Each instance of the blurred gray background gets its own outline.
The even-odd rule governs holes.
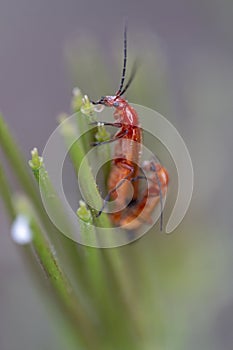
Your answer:
[[[92,97],[97,98],[106,93],[113,93],[119,83],[122,60],[123,29],[125,18],[128,18],[129,36],[129,66],[138,55],[142,65],[128,96],[131,101],[151,107],[163,114],[174,124],[184,139],[192,157],[195,175],[195,186],[191,207],[180,228],[184,232],[189,225],[193,235],[197,234],[196,243],[201,252],[203,240],[205,249],[200,253],[207,256],[203,265],[194,260],[192,271],[197,263],[196,277],[205,280],[211,275],[215,282],[207,295],[201,295],[199,300],[204,299],[201,317],[209,313],[208,323],[202,332],[193,329],[193,343],[190,349],[232,349],[233,333],[232,231],[233,187],[232,177],[233,115],[233,3],[229,1],[194,0],[136,1],[129,0],[111,1],[53,0],[49,2],[44,0],[2,0],[0,4],[0,108],[27,158],[29,158],[31,149],[36,146],[41,151],[56,125],[56,117],[60,112],[69,111],[72,87],[77,85]],[[40,295],[23,264],[18,250],[11,240],[9,234],[10,229],[1,201],[0,204],[0,350],[41,349],[63,349],[66,343],[59,335],[60,320],[55,323],[56,311],[51,309],[51,318],[48,311],[48,301]],[[200,313],[191,317],[199,319]],[[139,85],[144,93],[138,93]],[[205,300],[209,303],[205,311]]]

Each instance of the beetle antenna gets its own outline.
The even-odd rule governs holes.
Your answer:
[[[131,74],[128,81],[125,86],[123,90],[122,90],[118,96],[122,96],[127,90],[131,84],[135,77],[137,71],[138,65],[138,61],[135,61],[133,66]]]
[[[126,71],[127,57],[127,25],[125,25],[124,34],[124,51],[123,66],[122,75],[121,79],[120,86],[116,94],[116,96],[121,96],[121,92],[124,84]]]
[[[135,76],[138,67],[138,63],[136,60],[134,63],[130,77],[124,88],[123,88],[125,80],[126,73],[127,57],[127,25],[125,25],[124,32],[124,51],[123,66],[121,79],[120,86],[118,90],[115,95],[116,98],[121,96],[124,94],[131,84]],[[102,98],[98,101],[91,101],[92,103],[96,105],[99,104],[103,104],[103,98]]]

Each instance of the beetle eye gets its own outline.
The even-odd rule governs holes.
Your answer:
[[[113,104],[114,107],[119,107],[119,102],[115,101]]]

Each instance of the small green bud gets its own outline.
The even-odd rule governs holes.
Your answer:
[[[94,113],[94,107],[92,103],[90,101],[87,95],[84,95],[83,99],[82,100],[81,112],[86,115],[90,117],[92,117]]]
[[[77,211],[77,215],[79,218],[87,223],[92,223],[92,216],[90,211],[87,207],[85,202],[81,200],[80,199],[79,204],[80,206]]]
[[[109,132],[106,129],[104,125],[101,122],[97,124],[98,130],[96,134],[95,133],[95,138],[98,142],[102,142],[110,140],[110,136],[111,136]]]
[[[33,171],[38,170],[40,169],[43,164],[43,158],[39,156],[37,148],[34,148],[31,152],[32,159],[30,160],[29,161],[29,166],[31,167]]]

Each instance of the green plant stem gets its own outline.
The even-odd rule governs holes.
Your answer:
[[[0,113],[0,145],[2,148],[15,173],[20,181],[25,191],[32,200],[36,207],[41,211],[41,207],[39,199],[38,192],[27,169],[28,168],[27,164],[16,143],[11,135],[2,115]]]
[[[33,149],[31,153],[33,158],[28,162],[31,168],[37,182],[44,196],[46,196],[47,204],[49,203],[50,210],[53,210],[54,214],[58,219],[58,220],[62,220],[62,225],[66,224],[66,232],[68,233],[70,229],[69,225],[62,209],[62,205],[53,187],[47,172],[45,168],[43,163],[43,159],[38,155],[37,149]],[[77,248],[77,244],[73,242],[68,238],[66,243],[69,247],[69,260],[66,260],[66,265],[70,265],[70,269],[75,277],[75,281],[78,280],[77,287],[81,295],[85,296],[84,299],[88,296],[84,292],[84,288],[81,288],[82,285],[87,286],[87,279],[83,270],[82,256],[81,255]],[[69,262],[71,259],[71,265]]]
[[[77,177],[78,175],[81,163],[82,163],[83,171],[85,175],[85,179],[80,177],[80,185],[86,197],[88,202],[93,203],[96,208],[102,208],[102,199],[98,191],[96,183],[92,173],[91,168],[86,157],[85,158],[85,153],[80,139],[79,139],[73,143],[69,150],[69,154],[75,170]],[[73,129],[68,120],[65,120],[61,125],[61,131],[65,141],[67,145],[70,145],[70,140],[74,140],[76,130]],[[95,211],[93,216],[94,220],[99,226],[104,227],[111,227],[111,224],[107,215],[103,212],[97,219],[95,216]]]
[[[9,218],[10,224],[12,224],[16,218],[18,214],[17,205],[15,202],[15,199],[12,192],[10,185],[6,176],[3,168],[1,164],[0,165],[0,194],[2,198],[4,205]],[[38,265],[33,256],[32,253],[28,247],[28,245],[22,245],[21,248],[20,252],[23,258],[27,262],[27,266],[29,266],[33,273],[33,276],[37,275],[39,268],[38,270]]]
[[[88,280],[91,286],[91,291],[95,298],[100,299],[101,295],[103,297],[104,288],[106,287],[106,282],[103,269],[102,262],[101,249],[94,248],[87,246],[83,246],[82,249],[84,254],[85,266],[85,271],[88,276]],[[79,217],[80,233],[84,243],[85,241],[88,245],[88,242],[93,243],[96,239],[96,234],[95,227],[93,224],[93,220],[90,211],[87,207],[83,201],[80,201],[80,206],[77,211],[78,219]]]
[[[114,248],[110,249],[102,249],[103,264],[108,267],[108,272],[111,276],[111,281],[113,290],[117,290],[118,292],[115,296],[118,300],[119,306],[121,310],[121,314],[123,313],[130,321],[128,324],[130,333],[136,335],[136,338],[140,338],[142,334],[142,325],[140,319],[140,313],[138,309],[137,303],[137,299],[135,296],[134,285],[130,282],[132,282],[131,277],[127,268],[124,257],[120,252],[119,248]]]
[[[91,269],[89,272],[93,273],[94,280],[98,285],[103,283],[104,289],[101,293],[105,296],[106,300],[111,299],[111,292],[113,295],[115,290],[119,291],[115,297],[115,301],[118,306],[114,313],[119,313],[119,319],[124,315],[131,321],[124,330],[118,329],[118,332],[122,332],[122,336],[126,339],[128,334],[135,335],[138,339],[142,334],[142,324],[140,318],[140,313],[137,304],[137,298],[135,298],[135,292],[130,274],[127,267],[127,264],[119,249],[98,249],[86,247],[84,249],[88,255],[86,263],[87,263],[87,267]],[[91,233],[93,238],[95,234],[95,229],[90,224],[80,220],[81,235],[87,240],[87,235]],[[111,305],[104,304],[102,308],[103,314],[108,317],[108,311],[104,307],[111,308]],[[101,278],[104,270],[105,272],[105,278],[99,282],[98,281],[99,276],[95,275],[101,273]],[[108,325],[111,320],[106,319]],[[112,336],[114,338],[113,333]]]
[[[43,224],[46,228],[48,232],[53,228],[54,228],[49,219],[42,205],[38,189],[37,189],[29,171],[28,165],[25,160],[19,149],[6,124],[2,115],[0,113],[0,144],[5,154],[6,158],[10,164],[22,187],[32,202]]]
[[[34,206],[36,214],[45,229],[46,234],[54,245],[60,260],[64,261],[72,274],[75,276],[76,286],[77,291],[82,299],[85,300],[88,306],[88,296],[85,292],[85,281],[86,277],[82,271],[83,268],[80,253],[77,248],[77,244],[61,234],[51,222],[44,209],[38,192],[32,178],[27,170],[28,166],[9,131],[2,117],[0,115],[0,143],[11,166],[12,166],[13,170],[18,177],[23,188]],[[43,185],[51,190],[51,186],[48,183],[45,170],[44,172]],[[34,174],[37,181],[39,180],[39,174],[34,170]],[[9,192],[8,190],[8,200],[9,198]]]
[[[32,233],[32,240],[31,244],[24,247],[22,247],[27,256],[31,261],[32,255],[30,251],[30,246],[39,261],[42,268],[53,287],[60,301],[60,306],[65,307],[67,314],[71,319],[72,323],[75,328],[75,332],[79,334],[79,337],[90,350],[96,346],[98,337],[96,330],[86,311],[83,308],[73,290],[73,289],[64,273],[59,265],[59,263],[55,257],[53,248],[44,235],[32,214],[31,209],[26,213],[25,212],[26,208],[24,204],[23,215],[30,216],[30,226]],[[22,213],[17,212],[13,203],[11,190],[2,166],[0,164],[0,193],[1,195],[11,222],[15,219],[17,215]]]
[[[30,226],[32,230],[33,234],[32,246],[35,253],[40,262],[43,269],[62,303],[65,307],[68,314],[71,318],[74,323],[76,331],[79,335],[80,339],[82,339],[84,344],[90,349],[94,349],[98,343],[98,334],[96,334],[96,330],[86,311],[83,308],[80,302],[74,292],[72,287],[64,273],[61,268],[54,254],[51,246],[41,233],[41,229],[33,218],[31,222]]]
[[[0,165],[0,193],[2,197],[3,201],[11,221],[12,221],[15,219],[16,215],[16,211],[13,204],[12,200],[12,196],[9,183],[8,184],[7,178],[4,172],[4,170],[1,164]]]
[[[58,196],[53,187],[47,172],[44,166],[42,157],[40,157],[36,148],[31,151],[32,159],[28,162],[31,168],[35,178],[37,182],[40,187],[40,191],[42,195],[46,200],[46,203],[54,214],[58,222],[62,221],[63,228],[65,225],[67,236],[70,230],[69,224],[65,215],[64,209],[62,204]]]
[[[95,307],[101,312],[103,304],[102,301],[105,294],[105,288],[107,288],[107,281],[105,277],[104,272],[103,263],[100,249],[84,246],[86,247],[82,247],[83,253],[83,260],[85,268],[85,272],[87,277],[87,279],[89,286],[90,293],[95,301]],[[80,219],[81,236],[84,236],[85,241],[87,232],[90,232],[90,226],[92,231],[92,241],[95,234],[94,230],[95,232],[94,226],[91,226],[87,223],[85,223]]]
[[[91,293],[95,302],[95,307],[98,311],[99,316],[106,328],[105,341],[107,345],[107,349],[111,348],[112,342],[115,348],[117,347],[121,348],[121,344],[117,343],[123,338],[127,343],[128,331],[128,325],[127,327],[119,325],[115,325],[112,318],[112,314],[114,311],[114,318],[122,318],[122,305],[127,318],[128,316],[128,307],[125,309],[125,302],[122,303],[122,293],[119,289],[119,287],[123,287],[118,282],[119,276],[116,275],[111,266],[105,264],[107,259],[104,259],[105,253],[103,249],[94,248],[86,246],[82,248],[84,254],[85,270],[88,277],[89,285]],[[84,205],[81,205],[78,211],[78,213],[80,224],[80,231],[84,241],[88,241],[87,235],[91,234],[91,241],[93,244],[93,237],[95,237],[95,228],[92,224],[91,216],[87,216],[88,208],[85,213]],[[112,298],[116,289],[117,289],[119,297]],[[81,219],[82,215],[86,221]],[[114,280],[117,276],[117,281]],[[113,308],[115,304],[117,307]]]
[[[47,233],[54,242],[56,244],[61,247],[63,251],[65,251],[64,247],[68,248],[66,254],[69,254],[69,251],[76,249],[75,244],[62,235],[51,222],[42,204],[39,192],[35,183],[29,171],[28,165],[20,151],[5,122],[3,117],[0,113],[0,145],[2,148],[7,159],[11,166],[15,175],[19,181],[22,187],[32,203],[41,222],[45,228]],[[73,253],[73,259],[77,254],[76,250],[74,255]]]

